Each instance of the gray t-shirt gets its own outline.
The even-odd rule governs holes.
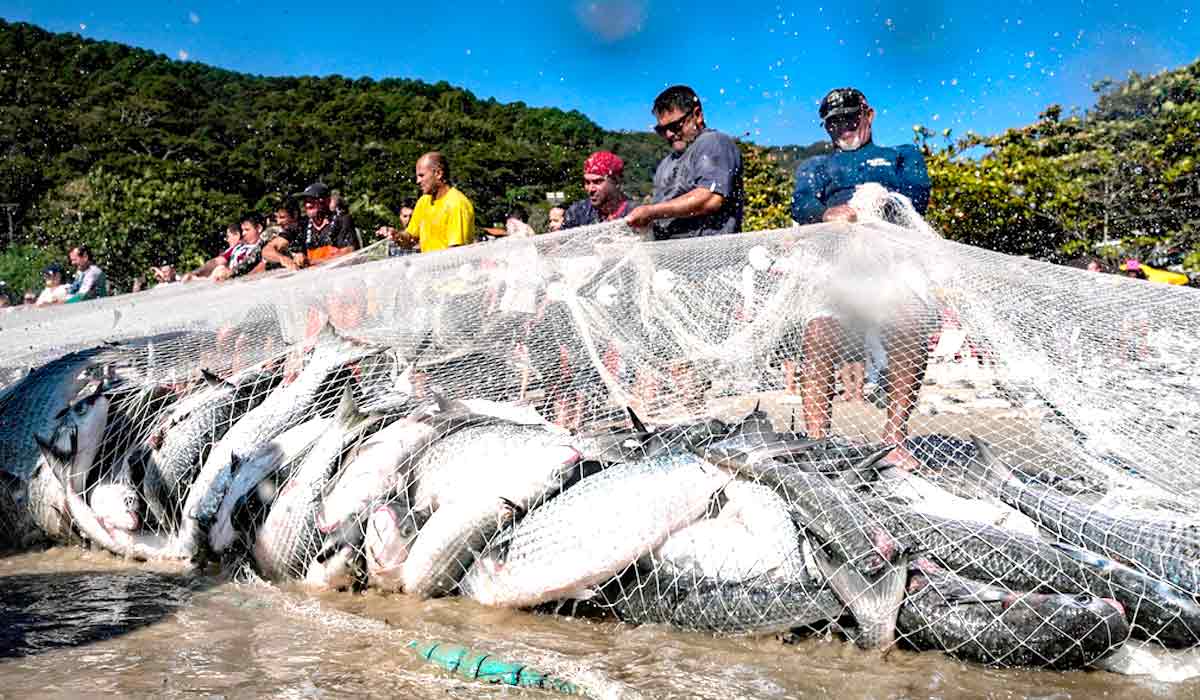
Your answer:
[[[674,219],[662,219],[654,223],[654,236],[656,240],[705,236],[740,232],[744,208],[743,169],[741,154],[736,144],[728,135],[706,128],[681,154],[673,152],[661,161],[655,172],[653,202],[667,201],[702,187],[722,196],[724,201],[720,210],[713,215]]]
[[[68,301],[83,301],[107,296],[107,287],[105,274],[96,264],[90,264],[88,268],[81,272],[77,271],[75,280],[70,284]]]

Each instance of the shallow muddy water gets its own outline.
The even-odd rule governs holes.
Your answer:
[[[943,655],[895,650],[882,659],[837,639],[813,638],[788,646],[773,638],[729,639],[619,623],[489,609],[458,598],[419,602],[399,595],[332,593],[311,595],[299,590],[192,575],[119,561],[108,555],[68,547],[0,558],[0,696],[17,697],[127,695],[165,697],[270,697],[293,698],[364,696],[429,698],[494,696],[551,697],[547,692],[495,687],[459,679],[418,659],[405,645],[413,639],[461,642],[578,682],[597,697],[784,698],[827,696],[844,698],[977,697],[1011,698],[1200,697],[1200,681],[1169,684],[1097,671],[1068,673],[987,669],[958,662]]]

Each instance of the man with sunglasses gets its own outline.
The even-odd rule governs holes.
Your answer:
[[[814,156],[801,163],[797,169],[792,204],[792,217],[800,225],[825,221],[855,221],[858,217],[848,204],[857,186],[870,182],[909,198],[917,212],[923,215],[928,207],[930,192],[930,180],[922,154],[915,146],[881,147],[872,142],[872,125],[875,114],[862,92],[854,88],[838,88],[829,92],[821,102],[819,112],[821,120],[835,147],[833,154]]]
[[[655,172],[652,203],[637,207],[624,218],[630,226],[638,228],[652,225],[654,240],[682,239],[741,232],[745,198],[743,184],[743,164],[739,148],[729,136],[707,127],[700,99],[690,87],[676,84],[656,96],[652,109],[657,122],[654,130],[670,144],[672,151],[659,164]],[[656,324],[651,343],[669,358],[666,366],[674,382],[674,391],[688,415],[696,415],[704,409],[703,396],[712,380],[697,371],[693,361],[678,357],[683,351],[669,330]],[[642,366],[636,370],[639,403],[653,402],[657,393],[655,373]]]
[[[802,343],[803,356],[801,390],[805,429],[810,438],[825,438],[831,427],[834,375],[840,360],[857,361],[879,343],[888,352],[882,374],[886,391],[886,416],[882,439],[897,446],[883,461],[909,471],[920,466],[905,444],[908,421],[914,409],[927,363],[929,331],[925,309],[919,304],[899,310],[885,328],[851,329],[830,310],[821,310],[805,324]],[[831,154],[812,157],[798,166],[792,206],[793,219],[800,225],[827,221],[856,222],[858,213],[848,205],[857,187],[872,182],[909,198],[917,211],[923,215],[929,203],[930,182],[922,154],[914,146],[880,147],[872,143],[871,130],[874,112],[861,92],[853,88],[838,88],[825,95],[818,112],[836,150]],[[794,370],[791,361],[785,362],[785,382],[790,385]],[[856,399],[862,387],[852,387]]]
[[[637,207],[626,216],[626,222],[635,228],[652,225],[655,240],[686,238],[740,232],[744,207],[743,170],[740,150],[730,137],[707,127],[699,98],[689,86],[677,85],[664,90],[655,100],[652,109],[657,121],[655,131],[671,144],[672,152],[661,161],[655,173],[652,203]]]

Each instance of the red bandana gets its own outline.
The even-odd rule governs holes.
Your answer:
[[[594,175],[619,177],[622,173],[624,164],[620,157],[608,151],[599,151],[590,155],[586,160],[584,166],[584,173]]]

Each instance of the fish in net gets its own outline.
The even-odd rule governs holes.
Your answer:
[[[721,635],[833,634],[869,648],[939,651],[985,665],[1078,668],[1102,664],[1133,640],[1169,649],[1200,647],[1200,474],[1185,458],[1199,443],[1194,293],[1000,255],[938,238],[902,198],[863,188],[854,198],[860,221],[651,244],[619,223],[426,255],[388,258],[375,247],[321,270],[212,284],[173,285],[69,308],[12,311],[0,359],[12,378],[0,397],[0,521],[9,547],[84,541],[122,557],[252,567],[264,578],[322,589],[373,589],[417,597],[461,596],[488,605],[609,618]]]

